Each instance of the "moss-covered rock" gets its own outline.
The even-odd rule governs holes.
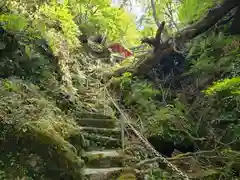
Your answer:
[[[65,140],[72,134],[79,130],[73,120],[65,115],[56,107],[54,103],[49,100],[40,92],[38,87],[30,83],[24,82],[18,79],[5,79],[0,81],[0,115],[1,113],[0,129],[1,145],[2,149],[1,154],[3,158],[5,153],[4,163],[13,159],[19,162],[23,168],[28,169],[23,172],[19,172],[19,177],[28,174],[32,171],[35,173],[39,173],[39,176],[45,175],[52,178],[61,178],[61,176],[70,177],[77,179],[81,178],[81,167],[83,166],[83,162],[77,154],[76,149],[68,142]],[[41,159],[42,163],[41,171],[37,172],[39,168],[28,166],[21,161],[22,156],[26,156],[26,154],[33,154]],[[28,176],[34,178],[32,174]],[[12,152],[11,156],[7,155]],[[7,170],[10,167],[6,167]]]

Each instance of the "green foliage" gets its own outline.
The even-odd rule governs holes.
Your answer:
[[[221,0],[213,1],[215,0],[204,1],[204,2],[200,0],[184,0],[181,4],[179,8],[178,9],[178,17],[182,25],[190,24],[198,20],[204,15],[206,14],[209,9],[210,8],[215,4],[218,2],[223,1]]]
[[[129,108],[130,106],[135,115],[143,120],[145,126],[145,132],[149,136],[153,135],[157,135],[163,137],[174,142],[182,142],[185,138],[189,139],[189,134],[193,133],[194,129],[192,126],[193,124],[188,119],[187,114],[186,116],[187,107],[177,99],[171,103],[173,105],[163,103],[159,103],[159,99],[168,95],[166,89],[161,91],[156,88],[152,84],[147,81],[140,80],[133,76],[129,73],[125,73],[122,77],[120,77],[118,82],[123,98],[123,103]]]
[[[0,157],[3,160],[1,161],[0,162],[0,170],[1,168],[0,174],[0,178],[4,180],[9,179],[20,179],[33,180],[34,178],[38,178],[42,180],[47,178],[45,176],[38,173],[38,171],[33,171],[30,169],[33,167],[39,170],[42,170],[43,167],[40,165],[39,166],[39,162],[43,159],[41,159],[37,156],[33,154],[29,154],[22,152],[9,152],[5,153],[6,152],[2,153]],[[31,163],[32,163],[32,167],[31,168]],[[32,178],[31,176],[32,173]]]
[[[176,3],[171,0],[160,0],[162,1],[157,0],[153,2],[155,3],[156,16],[158,21],[160,22],[164,21],[166,22],[165,29],[167,29],[168,33],[169,33],[173,30],[169,28],[168,28],[173,19],[169,18],[171,15],[168,10],[169,5],[171,6],[172,12],[176,11],[177,9]],[[144,29],[140,30],[140,32],[143,37],[151,36],[154,37],[157,30],[157,26],[153,15],[153,11],[151,6],[149,6],[144,8],[148,9],[142,20],[142,26],[144,26]],[[166,15],[167,14],[169,15]]]
[[[221,124],[221,122],[229,122],[226,124],[234,124],[238,119],[240,100],[240,80],[239,76],[234,78],[228,79],[228,78],[221,81],[216,82],[211,86],[204,91],[207,96],[212,99],[212,103],[211,105],[214,110],[219,112],[220,113],[216,116],[214,121]],[[239,130],[240,126],[234,126],[233,130],[235,135],[235,133],[237,133],[235,137],[239,136],[238,135]]]
[[[23,17],[19,15],[11,14],[2,14],[4,15],[0,15],[0,21],[3,25],[4,28],[11,31],[21,31],[25,29],[27,25],[28,24],[26,19]]]
[[[82,32],[89,35],[94,34],[107,32],[108,37],[109,41],[118,41],[124,39],[127,43],[131,44],[135,44],[137,42],[139,33],[136,29],[136,25],[133,20],[133,17],[128,13],[122,9],[111,7],[111,2],[108,0],[86,1],[73,0],[69,0],[68,5],[78,24]]]
[[[239,39],[234,36],[226,36],[221,33],[217,35],[212,33],[206,37],[200,37],[194,41],[192,46],[188,55],[189,63],[191,67],[189,71],[184,74],[189,75],[193,75],[201,77],[210,77],[223,72],[226,73],[231,73],[237,70],[239,66],[240,55],[239,57]]]
[[[144,29],[141,29],[140,32],[142,37],[147,37],[149,36],[154,37],[157,30],[157,28],[156,24],[152,18],[146,15],[145,15],[142,21],[142,26],[144,26]]]
[[[132,77],[133,76],[129,73],[125,73],[121,78],[120,76],[120,87],[122,91],[123,89],[123,94],[125,95],[124,102],[127,104],[125,105],[130,105],[135,104],[135,108],[138,108],[139,112],[148,112],[147,109],[155,109],[154,103],[152,103],[155,96],[159,94],[159,91],[155,90],[152,86],[152,85],[145,81],[146,82],[139,81]],[[150,110],[149,113],[151,112]]]
[[[219,138],[221,144],[216,143],[213,147],[213,143],[209,143],[207,146],[213,148],[217,146],[221,147],[224,144],[231,143],[230,147],[234,149],[238,146],[235,142],[238,139],[240,130],[239,122],[239,108],[240,100],[239,87],[240,89],[239,80],[240,82],[239,75],[239,56],[239,36],[227,36],[222,33],[216,34],[211,32],[195,39],[192,44],[188,57],[187,57],[189,68],[185,75],[190,75],[195,83],[196,84],[190,86],[194,88],[202,89],[205,96],[198,96],[195,100],[195,102],[189,114],[193,114],[197,121],[201,119],[197,133],[204,137],[211,136],[217,143]]]
[[[47,91],[52,91],[58,88],[59,83],[56,79],[60,76],[57,73],[58,69],[57,64],[50,57],[46,55],[48,53],[39,45],[34,43],[23,46],[23,41],[17,41],[17,38],[13,37],[12,39],[8,38],[7,34],[3,34],[1,37],[2,40],[6,45],[4,49],[2,50],[0,58],[1,63],[0,64],[0,69],[1,73],[0,73],[2,77],[8,77],[15,76],[30,80],[32,82],[39,85],[43,89]]]
[[[39,38],[45,38],[49,43],[51,47],[54,51],[56,53],[59,51],[62,41],[66,41],[68,43],[66,47],[66,51],[68,51],[68,45],[70,50],[76,48],[79,43],[77,37],[79,33],[78,27],[73,20],[73,15],[72,17],[66,6],[61,6],[53,2],[48,4],[35,4],[27,1],[25,2],[20,2],[16,1],[8,1],[8,7],[13,15],[16,16],[16,14],[22,18],[28,19],[27,27],[25,32],[31,37],[36,38],[36,36]],[[13,29],[16,31],[19,29]],[[11,21],[11,19],[8,20]]]
[[[149,136],[150,135],[157,135],[162,137],[166,140],[168,140],[177,143],[182,142],[182,144],[188,144],[188,143],[193,141],[193,136],[195,136],[195,124],[192,120],[191,122],[189,115],[185,112],[187,112],[187,108],[185,104],[181,103],[182,102],[178,99],[174,99],[176,100],[170,104],[163,106],[157,106],[156,110],[151,114],[149,114],[147,126]]]
[[[239,73],[238,73],[240,57],[239,50],[239,37],[233,36],[225,36],[221,33],[216,36],[212,32],[209,36],[196,39],[191,49],[188,57],[189,59],[190,68],[186,75],[196,76],[198,80],[198,85],[202,88],[206,88],[206,83],[208,80],[210,84],[214,79],[218,79],[222,78],[225,80],[214,83],[211,87],[209,87],[204,91],[206,95],[211,96],[208,98],[213,98],[212,101],[214,107],[218,106],[221,110],[221,112],[229,112],[230,107],[233,107],[234,110],[237,105],[238,107],[239,93]]]
[[[8,9],[10,9],[12,14],[11,16],[19,16],[19,18],[24,18],[28,19],[28,31],[31,35],[36,33],[47,40],[55,53],[61,52],[62,41],[66,41],[65,49],[71,51],[79,47],[78,37],[81,32],[88,35],[107,32],[108,40],[111,41],[119,41],[124,39],[128,45],[132,45],[138,43],[139,35],[132,17],[129,13],[121,9],[111,7],[109,0],[89,1],[84,1],[74,0],[64,1],[62,4],[57,1],[53,0],[46,3],[43,1],[31,2],[33,1],[20,1],[17,0],[13,1],[8,1]],[[23,22],[19,21],[14,25],[21,24],[23,27]],[[18,27],[11,27],[16,31]],[[9,22],[14,22],[9,18]]]
[[[130,87],[132,80],[132,74],[128,72],[126,72],[126,74],[125,72],[121,78],[120,76],[120,80],[121,84],[120,82],[120,88],[123,89]]]
[[[171,174],[160,169],[154,169],[148,174],[147,178],[150,180],[160,180],[158,179],[164,180],[168,180],[172,179],[171,175],[169,175]]]
[[[205,91],[207,95],[220,94],[227,93],[229,95],[240,95],[240,77],[234,77],[236,78],[227,79],[221,80],[223,81],[216,82],[210,87]]]
[[[68,5],[60,5],[56,3],[52,3],[49,5],[44,5],[40,7],[39,11],[42,17],[41,18],[42,23],[45,23],[46,26],[51,29],[54,28],[55,30],[56,31],[52,33],[57,33],[61,32],[62,33],[65,40],[67,40],[69,47],[73,47],[71,48],[77,47],[78,43],[79,43],[77,38],[79,34],[79,30],[78,27],[74,21],[74,18],[67,6]],[[54,42],[50,43],[53,47],[55,46]],[[54,37],[52,37],[53,41]]]

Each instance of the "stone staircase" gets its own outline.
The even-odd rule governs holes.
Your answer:
[[[85,162],[85,166],[82,171],[85,180],[136,180],[135,170],[129,167],[134,166],[134,158],[122,152],[121,147],[121,133],[120,124],[117,120],[110,117],[97,114],[86,115],[82,115],[76,119],[78,124],[81,126],[81,136],[85,138],[81,140],[80,136],[76,136],[71,139],[73,145],[80,141],[85,143],[82,147],[76,148],[80,150],[82,158]]]

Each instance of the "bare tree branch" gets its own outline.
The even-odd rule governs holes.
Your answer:
[[[156,10],[154,0],[151,0],[151,5],[153,13],[153,17],[158,28],[161,26],[161,25],[158,19],[157,18]]]
[[[170,20],[172,25],[175,26],[176,30],[179,30],[177,25],[175,21],[174,20],[173,15],[172,2],[169,2],[165,5],[167,6],[166,10],[167,8],[166,13],[166,14]]]
[[[233,155],[234,157],[237,161],[240,161],[240,157],[239,153],[235,151],[234,150],[232,154],[229,153],[228,155],[230,156],[224,156],[216,150],[221,150],[219,149],[213,149],[215,150],[205,151],[199,151],[194,153],[190,153],[190,152],[177,155],[177,156],[169,158],[165,158],[169,161],[174,161],[186,159],[199,156],[207,158],[225,159],[231,159]],[[138,168],[144,165],[144,164],[148,164],[157,162],[161,162],[161,158],[157,157],[155,157],[151,159],[146,159],[138,163],[136,166]]]

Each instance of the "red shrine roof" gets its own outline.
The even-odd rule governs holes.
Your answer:
[[[126,58],[130,56],[133,56],[133,53],[129,50],[119,43],[113,43],[109,45],[108,44],[108,48],[110,48],[112,52],[117,52],[121,54],[124,58]]]

